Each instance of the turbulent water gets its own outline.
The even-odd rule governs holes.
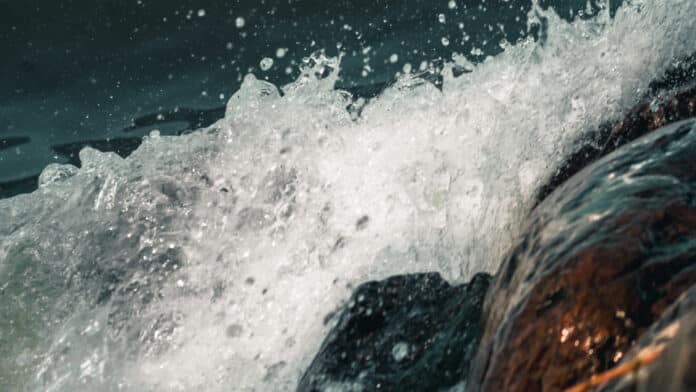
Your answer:
[[[695,1],[643,1],[621,7],[611,19],[607,11],[587,20],[563,21],[553,12],[533,7],[528,23],[542,27],[541,37],[504,45],[504,52],[475,66],[460,55],[444,68],[442,89],[421,79],[417,68],[368,103],[334,89],[341,60],[317,54],[307,60],[299,79],[280,88],[249,75],[227,105],[225,118],[209,128],[185,136],[167,137],[152,133],[128,159],[90,149],[81,151],[82,169],[54,164],[43,171],[38,192],[0,201],[0,384],[3,390],[146,390],[291,390],[326,334],[325,318],[346,300],[355,284],[399,273],[438,271],[452,281],[465,281],[478,271],[494,272],[534,201],[536,191],[589,130],[618,117],[645,94],[648,84],[675,60],[696,51]]]

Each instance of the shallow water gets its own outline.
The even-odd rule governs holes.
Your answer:
[[[153,132],[128,159],[90,149],[81,151],[82,169],[54,164],[43,171],[38,192],[0,201],[0,384],[11,390],[291,390],[327,332],[322,320],[342,303],[356,284],[398,273],[437,271],[452,281],[465,281],[478,271],[493,272],[518,232],[539,188],[586,133],[607,121],[615,120],[642,97],[649,84],[675,60],[696,51],[695,2],[673,1],[638,1],[618,9],[612,19],[605,10],[592,18],[567,22],[551,11],[534,7],[527,16],[529,24],[541,26],[541,37],[503,45],[501,53],[477,64],[460,55],[444,66],[441,89],[422,79],[414,70],[369,102],[357,101],[335,87],[342,60],[317,53],[306,59],[295,82],[279,87],[249,74],[227,104],[225,118],[207,129],[174,138]]]

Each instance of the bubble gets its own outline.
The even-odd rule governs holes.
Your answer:
[[[286,48],[278,48],[276,51],[276,57],[279,58],[284,58],[287,53],[288,49]]]
[[[259,64],[262,71],[267,71],[272,68],[272,67],[274,63],[273,59],[268,57],[264,57],[260,62],[260,64]]]
[[[446,16],[442,13],[438,15],[438,20],[439,22],[444,24],[445,22],[446,24]]]
[[[235,23],[236,27],[241,29],[242,28],[245,26],[245,19],[242,17],[237,17],[235,21]]]
[[[199,9],[197,12],[197,16],[202,18],[206,16],[206,12],[205,9]]]
[[[393,358],[396,362],[400,362],[406,358],[408,356],[409,352],[409,345],[404,342],[400,342],[396,344],[392,347],[391,353]]]
[[[457,4],[456,4],[455,0],[450,0],[448,3],[448,7],[449,9],[453,9],[457,8]]]
[[[442,37],[441,40],[442,45],[445,46],[449,46],[450,42],[448,38],[446,37]]]
[[[389,62],[393,64],[394,63],[398,62],[398,60],[399,58],[397,54],[392,54],[389,58]]]

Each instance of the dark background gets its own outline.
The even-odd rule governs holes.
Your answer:
[[[86,144],[126,155],[139,145],[139,137],[156,128],[169,135],[208,124],[223,114],[222,107],[249,71],[280,86],[295,79],[302,59],[320,49],[333,56],[344,52],[338,88],[347,89],[357,96],[372,97],[390,83],[407,62],[416,70],[422,61],[438,64],[451,58],[453,53],[462,53],[475,62],[499,52],[501,40],[514,42],[527,35],[527,17],[532,1],[498,0],[455,0],[456,8],[451,8],[448,0],[288,0],[222,1],[110,0],[17,1],[0,0],[0,198],[35,189],[37,174],[50,162],[80,163],[75,154]],[[561,16],[570,19],[586,11],[586,0],[542,1],[544,7],[553,6]],[[274,67],[265,71],[258,66],[263,57],[274,58]],[[280,59],[276,55],[278,48],[287,48],[287,54]],[[400,57],[394,64],[388,60],[393,53]],[[244,18],[244,27],[238,27],[237,19]],[[616,9],[620,1],[613,1],[611,9]],[[598,8],[593,1],[590,14]],[[366,63],[371,71],[364,75]],[[443,36],[450,41],[443,46]]]

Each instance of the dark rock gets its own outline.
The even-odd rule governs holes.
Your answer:
[[[627,353],[623,356],[622,363],[626,363],[633,360],[641,353],[658,350],[663,350],[661,354],[656,361],[646,366],[638,372],[628,374],[622,378],[609,383],[601,388],[601,392],[648,391],[663,392],[692,391],[696,390],[696,337],[696,285],[680,297],[675,304],[665,311],[662,317],[641,337],[636,345]]]
[[[640,335],[662,316],[665,309],[696,281],[696,121],[690,120],[657,131],[605,157],[581,172],[555,191],[532,213],[525,233],[502,264],[484,305],[485,327],[470,379],[473,388],[485,391],[556,391],[573,385],[615,365]]]
[[[651,82],[649,87],[652,94],[658,93],[689,85],[696,83],[696,52],[675,62],[671,68],[666,71],[662,77]]]
[[[652,94],[630,110],[621,122],[613,125],[605,124],[580,143],[581,147],[568,158],[547,184],[540,189],[537,198],[539,202],[543,201],[553,190],[591,163],[630,142],[657,129],[675,122],[696,116],[696,88],[693,84],[693,77],[696,67],[696,54],[680,63],[683,67],[676,67],[667,71],[665,78],[651,83]],[[677,89],[663,90],[668,87]]]
[[[300,381],[298,391],[321,391],[333,387],[343,390],[381,390],[386,391],[433,390],[454,385],[466,378],[470,360],[475,351],[482,301],[489,284],[490,276],[483,274],[476,275],[469,284],[451,286],[436,273],[393,276],[385,281],[365,283],[357,288],[348,304],[338,316],[336,324],[324,342],[318,354]]]

